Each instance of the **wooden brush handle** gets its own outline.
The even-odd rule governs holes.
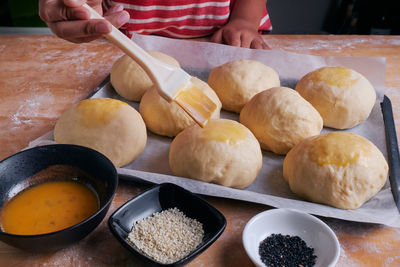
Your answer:
[[[159,82],[157,78],[154,74],[157,70],[153,62],[155,59],[152,57],[143,49],[135,43],[124,34],[120,31],[114,26],[112,24],[112,29],[110,33],[105,35],[105,37],[117,46],[126,54],[136,61],[146,72],[150,77],[152,81],[158,84]],[[91,18],[100,19],[105,19],[91,7],[85,3],[83,6],[90,11]]]

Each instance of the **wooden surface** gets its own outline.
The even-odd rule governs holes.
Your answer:
[[[51,130],[60,114],[72,104],[86,97],[108,74],[114,61],[121,56],[121,52],[103,39],[82,45],[72,44],[49,35],[0,35],[0,160],[17,152],[27,146],[29,142]],[[386,57],[386,93],[392,102],[398,137],[400,129],[400,36],[304,36],[297,35],[275,36],[266,36],[266,41],[271,48],[323,56],[373,56]],[[105,224],[107,217],[97,229],[88,236],[76,244],[54,253],[46,254],[33,254],[18,250],[0,242],[0,266],[143,266],[140,262],[126,251],[112,236]],[[328,218],[322,218],[336,233],[341,244],[340,259],[336,266],[400,266],[400,228],[393,228],[380,225],[349,222]],[[206,197],[204,198],[223,213],[227,219],[227,228],[220,238],[208,249],[192,262],[188,266],[253,266],[246,254],[241,242],[241,234],[245,224],[254,215],[271,207],[239,201],[218,198]],[[149,186],[132,182],[121,181],[108,215],[129,199],[145,189]]]

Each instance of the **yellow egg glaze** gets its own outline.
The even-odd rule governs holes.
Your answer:
[[[210,121],[202,130],[203,140],[208,141],[210,140],[222,142],[233,145],[239,143],[244,140],[248,134],[248,130],[242,125],[234,121],[228,120],[217,120],[215,121]]]
[[[115,118],[118,113],[119,108],[124,105],[129,105],[124,102],[117,100],[113,99],[101,98],[96,98],[92,99],[88,99],[82,101],[78,104],[77,109],[81,115],[81,120],[82,124],[89,128],[93,128],[108,124]]]
[[[351,69],[346,68],[342,67],[326,67],[317,70],[311,73],[311,80],[315,82],[323,81],[324,82],[329,85],[334,86],[345,89],[348,89],[352,87],[359,79],[360,78],[352,79],[351,77],[352,73]]]
[[[321,135],[312,140],[312,145],[310,146],[309,153],[310,160],[322,166],[325,165],[336,165],[344,167],[349,164],[356,163],[363,157],[368,157],[371,145],[368,140],[355,134],[343,132],[333,132],[327,134]]]
[[[188,113],[201,127],[204,127],[208,122],[212,114],[216,108],[216,104],[209,98],[205,98],[205,94],[202,90],[195,86],[191,86],[184,90],[180,90],[176,97],[175,96],[174,101]]]
[[[85,185],[71,180],[72,181],[65,181],[49,182],[33,186],[21,192],[6,203],[1,212],[1,227],[4,232],[21,235],[33,235],[49,233],[64,229],[74,225],[86,219],[96,212],[99,208],[99,202],[95,193]]]

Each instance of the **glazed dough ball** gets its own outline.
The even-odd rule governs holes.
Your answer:
[[[312,137],[300,143],[291,149],[284,160],[283,167],[283,174],[290,187],[293,192],[309,201],[320,203],[343,209],[355,209],[374,196],[384,186],[388,172],[388,165],[381,151],[372,143],[363,137],[352,133],[340,132],[333,132]]]
[[[316,108],[321,115],[325,126],[340,129],[352,128],[367,119],[376,101],[376,94],[374,89],[370,82],[361,74],[351,69],[342,67],[325,67],[309,73],[302,78],[297,84],[296,89],[300,94]]]
[[[148,129],[154,133],[165,136],[174,137],[185,128],[195,122],[179,105],[174,102],[168,102],[158,94],[157,90],[153,87],[145,93],[140,103],[139,110],[145,122]],[[215,103],[217,107],[210,118],[216,119],[220,117],[221,103],[213,90],[203,81],[195,77],[191,77],[191,82],[200,89]]]
[[[279,77],[276,71],[260,62],[253,60],[236,60],[216,67],[211,70],[208,80],[208,83],[217,94],[222,103],[222,109],[239,113],[244,105],[256,94],[267,89],[280,86],[280,82]]]
[[[262,149],[268,150],[278,154],[286,154],[292,147],[308,137],[320,134],[323,126],[323,122],[321,116],[312,105],[301,97],[295,90],[285,87],[275,87],[256,94],[243,108],[240,114],[240,122],[250,129],[259,141]]]
[[[147,74],[139,64],[127,55],[124,55],[116,61],[112,67],[110,75],[110,81],[115,90],[119,95],[128,100],[133,101],[140,101],[143,95],[147,90],[153,86],[153,83]],[[149,54],[155,58],[165,63],[178,67],[180,66],[179,62],[170,56],[160,52],[154,51],[148,51]]]
[[[249,186],[256,178],[262,166],[262,155],[259,143],[250,130],[236,121],[221,119],[211,121],[203,128],[196,124],[189,126],[175,137],[170,146],[169,159],[169,163],[172,171],[175,175],[236,188],[243,188]]]
[[[146,127],[139,113],[133,108],[127,104],[119,100],[103,98],[95,98],[84,100],[74,105],[63,113],[55,125],[54,138],[57,143],[66,144],[72,144],[84,146],[91,148],[100,152],[110,159],[117,168],[130,162],[138,157],[144,149],[147,139]]]

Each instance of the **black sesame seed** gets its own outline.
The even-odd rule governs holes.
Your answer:
[[[314,253],[314,249],[307,246],[305,242],[301,238],[297,236],[293,236],[278,234],[272,234],[262,241],[260,242],[259,249],[259,253],[262,261],[266,266],[277,267],[309,267],[314,266],[317,257]]]

